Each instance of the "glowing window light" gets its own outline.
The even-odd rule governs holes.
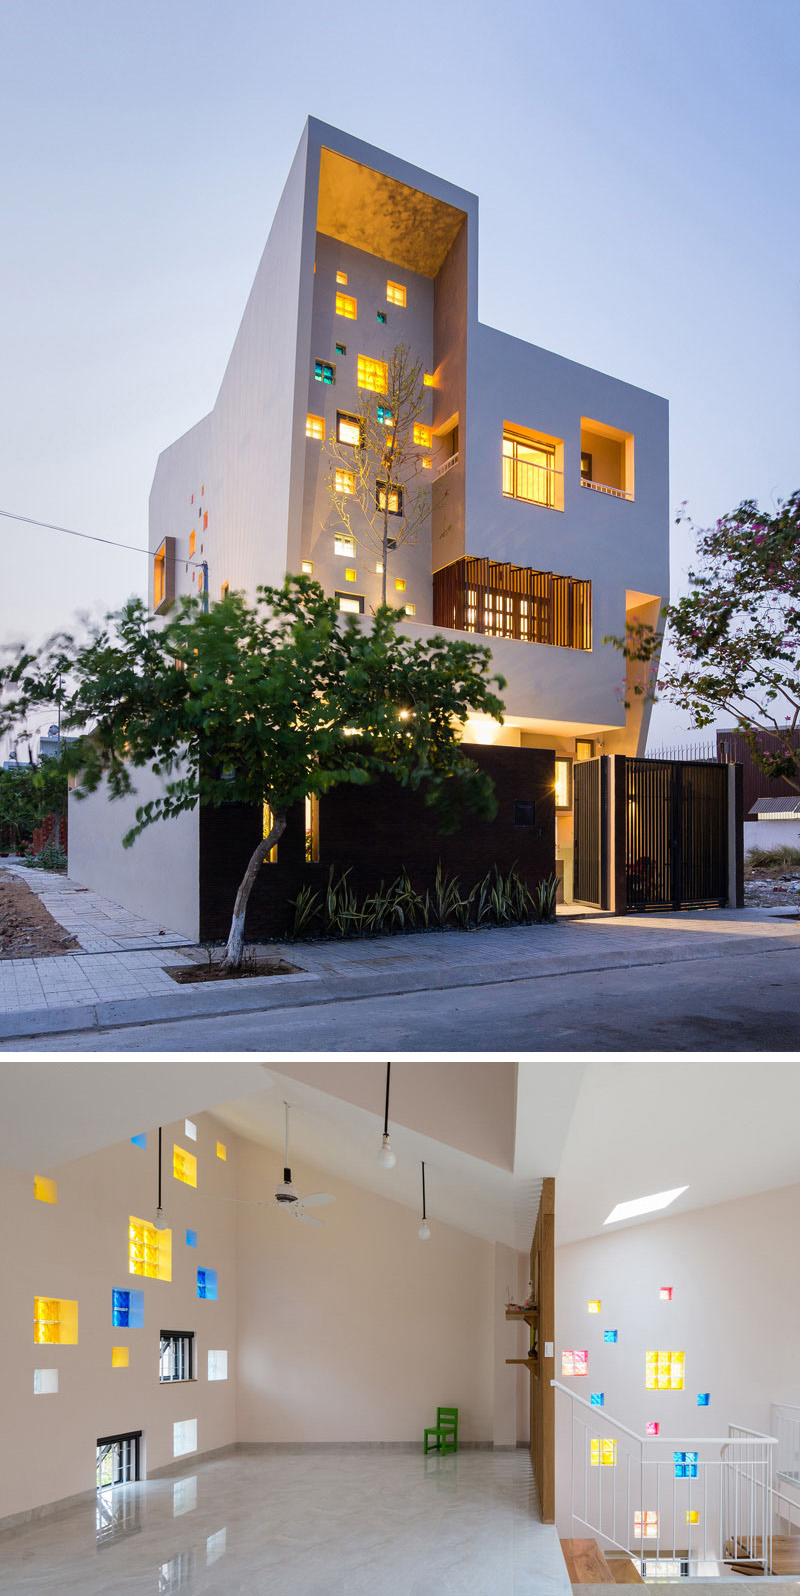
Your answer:
[[[562,1363],[561,1367],[562,1377],[575,1377],[588,1375],[588,1350],[562,1350]]]
[[[412,617],[416,615],[416,607],[414,603],[406,603],[404,607],[405,613],[405,618]]]
[[[335,302],[335,313],[347,319],[353,320],[357,319],[357,300],[353,297],[337,292]]]
[[[390,407],[379,404],[377,407],[377,419],[379,424],[391,426],[393,421],[393,413]]]
[[[140,1328],[144,1326],[144,1295],[143,1291],[132,1289],[122,1289],[112,1288],[112,1323],[113,1327],[130,1328]]]
[[[194,1141],[197,1141],[197,1128],[195,1123],[189,1119],[185,1119],[184,1126],[184,1130],[186,1137]]]
[[[395,283],[391,281],[387,281],[387,288],[386,292],[387,302],[405,309],[407,302],[407,291],[405,286]]]
[[[570,809],[572,804],[571,791],[571,760],[558,758],[555,761],[555,804],[557,809]]]
[[[434,386],[434,376],[428,372],[423,375],[423,385],[426,387],[430,387]]]
[[[431,447],[432,441],[432,430],[428,426],[415,422],[413,428],[413,443],[418,446],[427,448]]]
[[[592,1438],[590,1444],[590,1461],[592,1466],[616,1466],[616,1440],[609,1438]]]
[[[194,528],[190,534],[189,543],[189,556],[194,556],[196,545],[196,532]]]
[[[348,273],[340,270],[336,272],[336,281],[337,285],[348,286]]]
[[[430,458],[425,457],[422,462],[422,468],[428,470],[432,469],[432,462]]]
[[[386,362],[362,355],[357,355],[357,383],[360,388],[380,393],[385,392],[387,384],[387,366]]]
[[[306,417],[306,437],[315,441],[324,441],[325,437],[325,423],[324,418],[308,413]]]
[[[395,582],[395,590],[399,592],[404,592],[406,589],[406,583],[404,579],[397,578]]]
[[[710,1403],[710,1393],[706,1392],[697,1394],[697,1407],[707,1407]]]
[[[312,575],[314,569],[313,562],[309,560],[301,560],[301,574]]]
[[[699,1524],[699,1510],[695,1509],[686,1510],[686,1521],[687,1525],[695,1525]]]
[[[346,470],[336,469],[334,481],[335,492],[342,495],[353,495],[355,492],[355,474]]]
[[[171,1281],[172,1245],[172,1230],[158,1230],[150,1223],[132,1216],[129,1220],[129,1273],[166,1281]]]
[[[657,1538],[659,1530],[658,1515],[657,1510],[634,1510],[634,1539]]]
[[[332,363],[316,359],[314,373],[315,380],[319,381],[326,385],[330,386],[335,384],[335,367]]]
[[[204,1300],[218,1300],[218,1276],[216,1270],[204,1269],[197,1269],[197,1298]]]
[[[684,1390],[684,1377],[685,1355],[683,1351],[655,1350],[646,1352],[646,1389]]]
[[[194,1247],[198,1246],[198,1234],[196,1230],[187,1227],[186,1234],[186,1245]]]
[[[50,1204],[58,1204],[57,1181],[41,1176],[34,1175],[34,1199]]]
[[[334,554],[347,556],[355,554],[355,539],[351,534],[338,533],[334,535]]]
[[[588,1314],[599,1314],[601,1311],[601,1300],[599,1299],[588,1300],[587,1307]]]
[[[222,1161],[227,1161],[227,1149],[225,1144],[220,1141],[217,1141],[216,1148],[216,1156]]]
[[[337,438],[338,442],[356,447],[361,447],[363,441],[360,417],[338,411],[337,416]]]
[[[34,1297],[34,1344],[78,1344],[78,1304],[76,1300],[54,1299]]]
[[[262,839],[264,842],[268,838],[273,827],[273,813],[268,802],[265,799],[262,803]],[[273,864],[278,862],[278,845],[276,842],[271,849],[267,858],[264,862],[266,864]]]
[[[352,582],[357,581],[357,572],[356,568],[348,567],[345,570],[345,580]]]
[[[197,1187],[197,1161],[196,1156],[189,1153],[178,1145],[173,1144],[173,1175],[175,1179],[192,1187]]]

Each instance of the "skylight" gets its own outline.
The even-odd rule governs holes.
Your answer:
[[[685,1185],[680,1187],[625,1202],[617,1204],[604,1221],[605,1225],[666,1208],[680,1196],[689,1187]]]

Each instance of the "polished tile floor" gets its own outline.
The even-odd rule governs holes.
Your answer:
[[[394,1450],[335,1448],[291,1453],[264,1448],[188,1468],[182,1476],[111,1490],[97,1501],[0,1533],[0,1590],[4,1596],[118,1596],[162,1596],[168,1592],[298,1596],[341,1596],[366,1592],[373,1596],[496,1596],[569,1596],[570,1589],[555,1529],[539,1523],[527,1452],[466,1451],[448,1458]]]

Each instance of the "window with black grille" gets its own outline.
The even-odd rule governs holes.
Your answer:
[[[159,1378],[161,1382],[191,1381],[194,1376],[193,1364],[194,1360],[194,1333],[162,1330],[160,1336],[160,1367]]]

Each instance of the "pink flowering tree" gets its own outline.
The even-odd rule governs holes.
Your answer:
[[[689,572],[690,592],[661,612],[670,634],[670,656],[659,665],[657,683],[652,678],[652,662],[657,659],[664,633],[639,622],[628,628],[625,638],[609,638],[628,659],[642,666],[635,692],[660,693],[690,715],[694,727],[708,727],[724,716],[745,736],[756,764],[771,778],[783,778],[800,793],[800,740],[794,735],[800,723],[800,490],[785,501],[778,500],[773,514],[765,513],[750,499],[706,529],[697,528],[683,509],[677,519],[690,525],[696,540],[695,560]]]

